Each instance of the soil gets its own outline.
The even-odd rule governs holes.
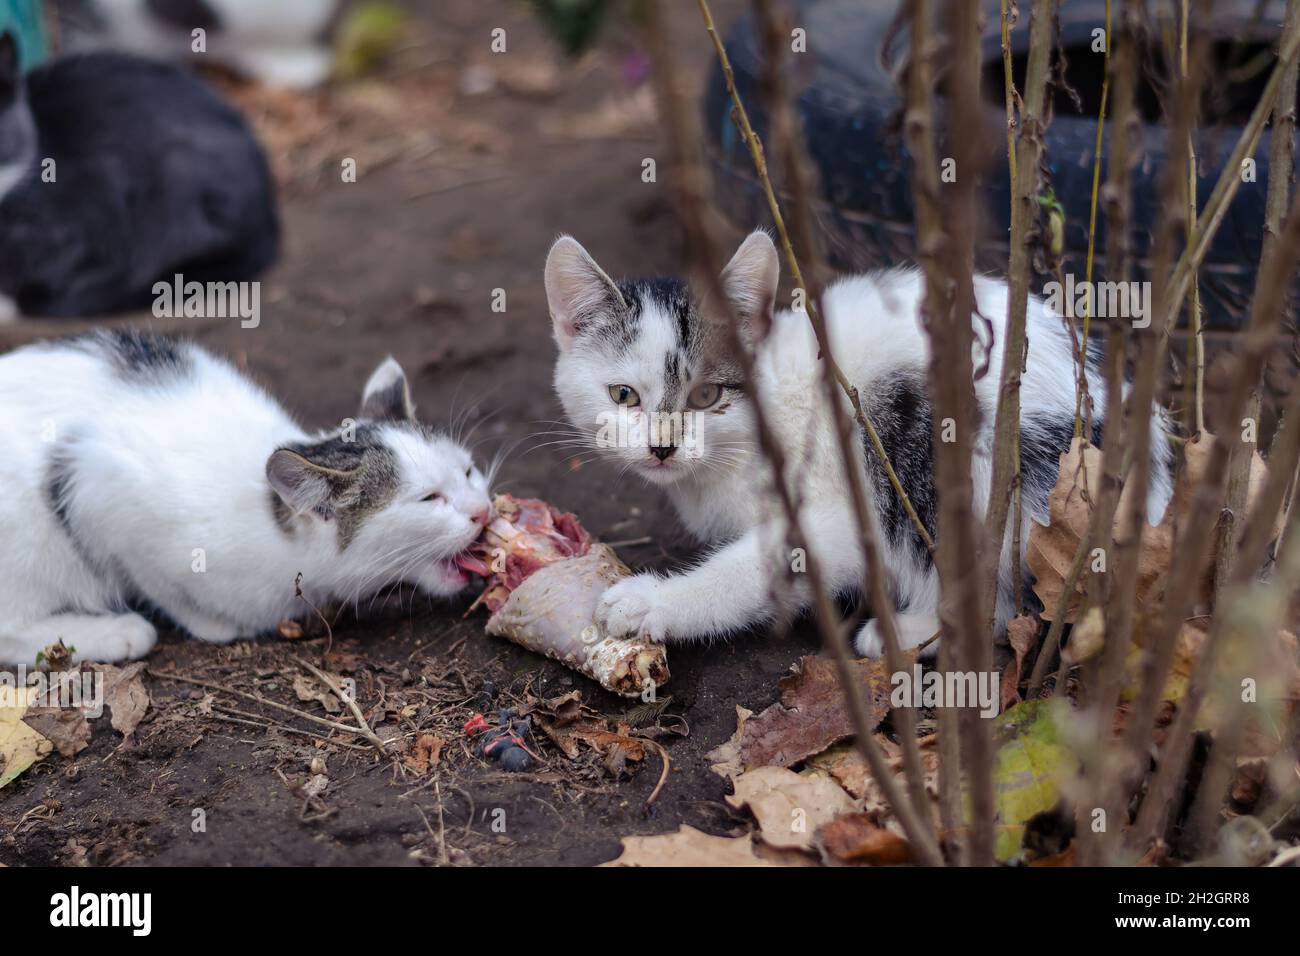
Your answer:
[[[462,617],[473,595],[442,605],[405,590],[333,621],[332,636],[206,645],[167,630],[148,662],[149,715],[130,738],[97,719],[91,744],[72,759],[52,755],[0,792],[0,864],[594,864],[617,857],[621,836],[672,831],[683,823],[717,834],[747,827],[723,802],[724,780],[709,770],[705,754],[734,733],[736,704],[759,710],[776,699],[778,680],[798,657],[818,650],[809,624],[702,646],[672,646],[663,713],[648,715],[566,669],[483,633],[483,616]],[[412,34],[378,75],[318,95],[272,94],[219,78],[258,123],[282,184],[285,245],[280,264],[263,281],[261,326],[244,330],[237,319],[161,321],[144,314],[113,321],[182,332],[233,358],[305,422],[324,428],[354,413],[367,374],[389,353],[406,367],[422,419],[475,429],[481,457],[505,454],[496,490],[541,497],[576,513],[595,536],[614,543],[633,567],[671,568],[694,553],[665,500],[653,490],[599,465],[572,461],[538,436],[562,415],[550,389],[553,350],[541,276],[546,249],[559,232],[573,232],[613,271],[648,275],[680,269],[684,255],[663,184],[643,183],[640,164],[658,148],[651,123],[608,122],[633,111],[625,82],[635,38],[609,30],[595,52],[575,63],[564,60],[522,3],[450,0],[411,6]],[[655,749],[623,766],[590,752],[570,760],[543,738],[535,743],[542,762],[525,774],[510,774],[474,755],[461,726],[475,713],[576,690],[602,714],[658,733],[672,767],[656,801],[647,807],[663,766]],[[271,725],[270,721],[330,736],[320,724],[228,693],[241,690],[332,720],[320,703],[299,700],[292,687],[302,659],[356,680],[358,701],[379,736],[398,741],[404,757],[383,759],[355,738],[353,748]],[[674,23],[687,80],[699,90],[711,50],[694,17]],[[1,330],[0,347],[80,328],[78,323],[28,322]],[[445,741],[438,761],[424,767],[410,743],[426,734]],[[492,57],[490,31],[506,28],[509,53]],[[337,171],[348,156],[357,160],[357,182],[343,182]],[[714,10],[725,26],[742,6],[724,1]],[[170,679],[170,674],[221,685],[222,691]],[[504,290],[506,311],[492,311],[495,290]]]

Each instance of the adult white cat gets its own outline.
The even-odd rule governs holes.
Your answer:
[[[202,640],[221,643],[266,632],[286,617],[301,617],[307,606],[295,594],[296,577],[311,604],[358,600],[404,580],[434,595],[452,595],[468,581],[454,560],[477,536],[491,513],[486,481],[463,448],[415,421],[404,374],[392,358],[381,364],[366,384],[358,419],[332,431],[310,436],[271,398],[228,364],[191,343],[136,332],[100,332],[24,347],[0,359],[0,637],[0,663],[32,663],[39,651],[58,640],[75,649],[76,659],[113,661],[143,656],[155,642],[155,627],[137,610],[156,609]]]
[[[611,632],[637,632],[657,640],[710,638],[799,610],[809,600],[802,575],[791,573],[792,558],[780,511],[753,433],[754,390],[761,398],[800,493],[802,526],[837,592],[860,586],[865,560],[824,396],[816,342],[806,315],[782,310],[772,315],[779,279],[778,254],[765,232],[755,232],[744,242],[722,274],[722,284],[748,330],[772,322],[770,335],[754,345],[757,381],[746,390],[715,311],[697,304],[680,279],[613,281],[573,238],[563,237],[551,248],[544,276],[559,354],[554,384],[569,419],[581,436],[627,469],[664,488],[690,532],[714,546],[688,570],[666,576],[638,574],[607,591],[597,614]],[[834,355],[860,395],[918,515],[933,536],[936,516],[930,402],[926,393],[929,341],[917,321],[924,287],[918,271],[900,270],[843,279],[826,290],[824,302]],[[1022,383],[1023,543],[1028,541],[1030,520],[1047,521],[1047,498],[1074,430],[1076,360],[1064,321],[1035,299],[1029,306],[1029,359]],[[860,464],[872,487],[903,647],[915,647],[937,632],[937,569],[865,439]],[[979,278],[975,285],[980,314],[993,324],[990,369],[974,384],[980,413],[972,472],[976,512],[982,515],[989,491],[993,429],[1008,290],[1003,282]],[[1158,518],[1170,496],[1169,451],[1161,414],[1152,409],[1153,474],[1148,513]],[[1015,606],[1009,537],[1003,556],[997,613],[1000,630]],[[1088,371],[1096,441],[1105,417],[1104,386],[1091,356]],[[873,620],[857,636],[858,652],[877,657],[884,647]],[[688,427],[678,429],[672,415],[687,415]],[[617,410],[628,428],[610,427]],[[987,352],[977,345],[977,366]]]

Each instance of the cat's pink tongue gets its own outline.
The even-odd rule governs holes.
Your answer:
[[[471,553],[467,552],[459,555],[454,559],[455,565],[464,571],[486,577],[492,573],[488,564],[481,558]]]

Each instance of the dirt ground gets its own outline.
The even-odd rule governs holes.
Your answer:
[[[579,467],[534,436],[562,415],[550,389],[553,351],[541,277],[546,248],[559,232],[573,232],[611,269],[633,275],[670,271],[681,264],[681,240],[663,186],[641,182],[641,160],[657,150],[653,124],[609,125],[625,97],[631,38],[608,32],[597,51],[575,65],[562,60],[523,4],[473,0],[419,4],[412,36],[381,75],[316,97],[291,97],[238,88],[234,94],[258,119],[284,188],[282,261],[264,281],[261,327],[243,330],[236,319],[167,325],[142,315],[128,320],[191,334],[209,348],[233,357],[306,423],[324,427],[354,413],[367,373],[390,352],[406,367],[424,420],[475,424],[482,457],[509,450],[496,490],[545,498],[577,513],[594,536],[624,544],[619,551],[634,567],[671,567],[692,552],[668,505],[656,492],[597,464]],[[572,761],[542,741],[543,765],[515,776],[472,755],[460,727],[473,712],[581,689],[585,702],[611,718],[645,721],[632,707],[570,671],[482,633],[483,617],[461,618],[473,595],[446,606],[403,591],[357,618],[350,612],[335,622],[332,638],[246,642],[215,648],[168,632],[148,661],[151,710],[130,740],[96,720],[91,745],[73,758],[50,756],[0,793],[0,862],[7,864],[595,864],[617,856],[622,835],[672,831],[683,822],[712,833],[732,833],[748,825],[723,803],[724,781],[710,771],[704,754],[734,733],[736,704],[758,710],[775,700],[778,680],[799,656],[817,651],[817,640],[806,622],[789,634],[755,634],[710,647],[672,647],[668,706],[656,718],[672,768],[653,807],[645,808],[663,766],[655,750],[621,769],[587,753]],[[307,731],[321,726],[242,698],[167,678],[175,674],[254,694],[329,718],[320,704],[298,700],[291,687],[302,670],[298,657],[356,679],[359,701],[380,736],[434,734],[446,742],[437,764],[380,760],[371,749],[346,747],[270,726],[272,720]],[[710,59],[706,38],[691,18],[679,19],[679,53],[698,88]],[[0,346],[70,328],[39,321],[6,331]],[[492,59],[490,30],[506,27],[509,53]],[[339,162],[357,158],[358,182],[339,182]],[[730,23],[740,5],[718,3],[719,19]],[[506,290],[506,312],[490,310],[495,289]],[[204,810],[206,832],[194,832],[195,809]]]

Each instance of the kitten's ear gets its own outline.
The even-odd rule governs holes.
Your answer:
[[[349,477],[346,473],[324,468],[313,463],[299,453],[286,449],[279,449],[269,457],[266,467],[266,475],[273,489],[295,514],[313,512],[323,517],[329,517],[334,511],[333,505],[340,489],[346,485]]]
[[[749,336],[760,339],[765,337],[770,326],[780,278],[779,258],[772,240],[765,231],[757,230],[748,236],[721,273],[721,284]]]
[[[0,32],[0,109],[8,108],[16,98],[20,81],[20,68],[17,45],[12,36],[6,32]]]
[[[561,350],[568,350],[576,338],[595,324],[599,323],[626,306],[617,286],[578,242],[569,236],[563,236],[552,245],[545,266],[545,285],[555,338]]]
[[[364,388],[360,416],[367,419],[399,421],[409,421],[414,419],[414,410],[406,376],[402,367],[390,356],[372,373]]]

